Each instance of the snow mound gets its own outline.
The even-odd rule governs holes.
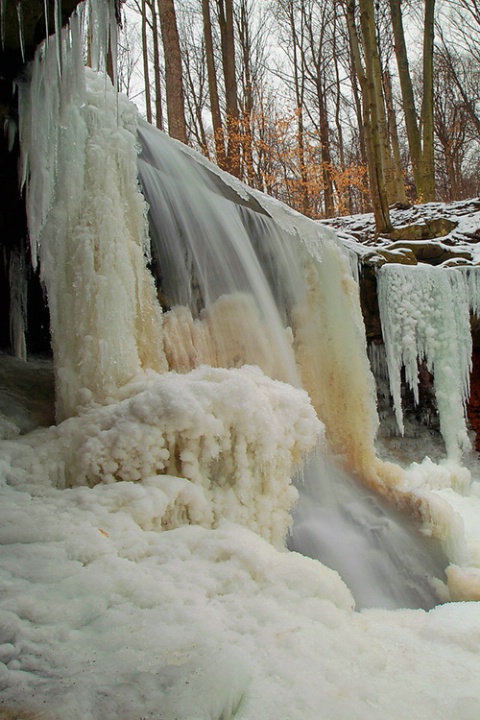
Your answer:
[[[147,528],[169,529],[189,522],[215,528],[221,518],[242,524],[281,547],[291,521],[289,512],[297,495],[290,478],[304,455],[316,445],[322,430],[306,392],[267,377],[257,367],[247,366],[237,370],[219,369],[203,366],[187,374],[167,373],[161,376],[153,372],[142,376],[118,392],[117,402],[90,410],[45,431],[39,431],[10,444],[14,469],[10,471],[12,483],[31,474],[42,475],[44,484],[50,484],[52,477],[58,488],[124,481],[124,504],[130,505],[141,526]],[[141,481],[142,487],[130,485]]]

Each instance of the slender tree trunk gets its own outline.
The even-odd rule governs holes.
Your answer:
[[[145,100],[147,121],[152,124],[152,111],[149,74],[148,51],[147,22],[147,18],[146,14],[147,10],[146,0],[142,0],[141,10],[142,10],[141,14],[142,24],[141,28],[142,32],[142,46],[143,66],[145,89]]]
[[[397,62],[403,105],[403,109],[414,178],[417,192],[420,197],[423,192],[421,174],[421,139],[417,119],[413,87],[410,72],[403,25],[401,6],[401,0],[390,0],[390,7],[392,26],[394,38],[394,48]]]
[[[380,57],[375,18],[375,12],[373,0],[361,0],[360,5],[361,9],[360,20],[365,50],[367,79],[372,92],[371,105],[372,109],[371,116],[376,124],[376,129],[373,135],[374,142],[378,144],[378,156],[380,161],[387,199],[389,205],[398,200],[395,183],[395,170],[392,155],[390,149],[383,83],[383,71]],[[371,50],[367,50],[367,44],[371,45]],[[371,80],[367,77],[371,74]]]
[[[424,42],[423,53],[423,99],[421,113],[422,139],[422,159],[421,170],[423,184],[424,202],[430,202],[435,200],[435,179],[434,156],[434,94],[433,71],[434,25],[435,0],[425,0]]]
[[[384,177],[382,152],[379,137],[378,109],[376,103],[376,96],[374,88],[374,72],[372,59],[376,40],[370,28],[374,25],[374,10],[372,0],[360,0],[360,14],[363,46],[366,63],[365,69],[363,68],[355,22],[355,0],[347,0],[347,16],[349,35],[356,72],[362,89],[362,111],[366,145],[370,186],[377,233],[389,233],[392,229]]]
[[[334,204],[332,174],[332,165],[330,149],[330,130],[328,120],[325,92],[320,85],[322,79],[318,78],[318,83],[317,87],[319,108],[320,134],[322,165],[322,176],[324,188],[324,210],[326,218],[334,216]]]
[[[384,83],[385,99],[387,111],[389,138],[393,156],[393,175],[392,180],[394,185],[393,190],[394,198],[394,202],[406,203],[407,199],[406,197],[405,186],[403,178],[401,156],[400,151],[397,121],[393,101],[392,83],[390,74],[387,70],[384,74]]]
[[[158,7],[164,51],[167,113],[169,134],[174,138],[187,144],[187,133],[185,117],[183,82],[182,77],[182,61],[174,0],[158,0]]]
[[[303,22],[300,31],[300,36],[297,30],[295,19],[294,5],[293,0],[288,0],[286,7],[291,36],[293,56],[293,64],[294,86],[296,109],[297,150],[298,156],[300,180],[300,206],[303,214],[308,215],[310,211],[311,200],[309,188],[308,171],[306,160],[304,119],[304,108],[305,80],[303,75],[299,56],[303,51]]]
[[[239,113],[238,106],[236,76],[234,31],[233,0],[217,0],[221,40],[223,68],[225,88],[227,120],[227,159],[228,171],[236,177],[240,176]]]
[[[153,47],[154,53],[154,76],[155,98],[155,115],[156,127],[163,130],[163,125],[162,92],[161,80],[160,59],[158,36],[158,17],[154,2],[153,1],[151,6],[152,22]]]
[[[223,169],[227,169],[225,147],[224,127],[222,123],[214,55],[212,31],[210,7],[210,0],[202,0],[202,13],[206,55],[206,59],[211,112],[214,135],[215,152],[217,164]]]
[[[433,60],[434,0],[425,0],[424,40],[423,57],[424,82],[421,121],[422,133],[418,124],[414,96],[413,85],[410,72],[402,18],[401,0],[390,0],[390,6],[395,52],[399,74],[405,122],[417,197],[423,201],[433,200],[435,196],[433,141]]]
[[[254,181],[253,142],[252,127],[252,119],[254,102],[253,95],[252,67],[252,51],[248,12],[245,0],[242,0],[240,7],[240,16],[238,24],[240,43],[243,61],[243,93],[244,99],[242,117],[242,146],[244,163],[246,171],[246,179],[249,185],[253,187]]]

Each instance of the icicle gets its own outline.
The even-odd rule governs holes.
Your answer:
[[[48,4],[48,0],[44,0],[44,7],[45,29],[45,44],[48,45],[50,29],[49,28],[49,17]]]
[[[465,275],[468,288],[470,309],[473,315],[480,318],[480,268],[476,267],[466,267],[458,268]]]
[[[419,401],[418,363],[424,361],[428,370],[434,375],[436,395],[441,429],[449,456],[457,457],[461,450],[467,450],[470,445],[466,429],[465,409],[469,394],[469,377],[471,369],[472,341],[470,327],[470,294],[465,275],[456,269],[447,269],[421,265],[411,267],[394,264],[382,266],[377,273],[380,316],[386,349],[390,386],[397,422],[402,433],[404,429],[401,396],[401,371],[404,367],[406,384],[412,389],[417,405]]]
[[[17,13],[18,27],[19,35],[19,39],[22,58],[23,62],[25,62],[25,57],[24,34],[24,28],[22,3],[17,1],[17,7],[16,5]]]
[[[8,140],[8,151],[11,152],[14,145],[17,132],[17,124],[15,120],[11,117],[6,119],[5,126],[4,130]]]
[[[108,44],[108,49],[110,54],[113,73],[112,82],[114,88],[118,88],[118,74],[117,61],[118,39],[117,20],[116,13],[111,11],[110,14],[109,37]]]
[[[367,348],[368,355],[372,371],[375,377],[387,380],[388,378],[388,368],[385,350],[385,345],[369,342]]]

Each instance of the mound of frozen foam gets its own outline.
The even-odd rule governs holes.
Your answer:
[[[371,611],[352,613],[352,598],[336,573],[295,553],[280,552],[249,530],[228,522],[213,530],[191,525],[161,532],[140,527],[139,522],[158,502],[155,485],[122,482],[61,490],[33,483],[0,487],[0,540],[4,543],[0,557],[0,716],[9,717],[5,709],[17,710],[17,717],[50,720],[234,720],[289,718],[293,720],[346,720],[404,720],[407,716],[416,720],[476,720],[480,712],[479,672],[480,603],[450,604],[431,611]]]
[[[256,367],[245,366],[239,370],[217,369],[204,366],[186,374],[145,375],[119,391],[116,403],[95,408],[46,431],[35,433],[10,446],[17,476],[40,471],[48,484],[52,479],[60,487],[124,481],[147,483],[156,499],[153,506],[146,505],[148,527],[169,528],[191,522],[214,528],[221,518],[238,522],[278,545],[282,545],[291,520],[289,512],[297,494],[291,483],[291,476],[304,454],[316,445],[322,428],[305,392],[267,377]],[[132,487],[129,491],[134,507],[142,505],[141,491]]]

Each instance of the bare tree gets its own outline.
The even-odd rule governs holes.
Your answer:
[[[204,34],[207,71],[211,113],[214,136],[215,151],[217,163],[222,169],[227,169],[224,128],[221,115],[214,48],[210,4],[210,0],[202,0],[202,15]]]
[[[174,0],[158,0],[158,8],[164,53],[165,71],[166,99],[169,135],[187,144],[187,130],[185,117],[182,60]]]
[[[401,0],[389,0],[397,63],[403,103],[403,109],[416,188],[418,197],[424,201],[435,200],[434,163],[433,113],[433,53],[435,0],[425,0],[424,28],[423,33],[423,86],[421,112],[418,120],[414,93],[404,32]]]
[[[392,228],[390,217],[385,178],[384,155],[382,148],[382,136],[379,129],[380,115],[379,107],[380,95],[378,87],[379,81],[376,65],[373,58],[378,54],[375,27],[375,18],[373,0],[359,0],[360,21],[361,29],[361,44],[357,30],[356,17],[356,0],[347,0],[346,6],[348,26],[353,58],[357,76],[362,90],[362,112],[368,163],[370,187],[377,232],[390,232]],[[362,46],[365,65],[362,60],[361,47]]]
[[[235,55],[235,34],[234,23],[233,0],[215,0],[217,15],[220,31],[221,49],[226,107],[226,117],[227,139],[226,160],[227,170],[238,178],[240,174],[240,149],[239,126],[239,113],[237,91],[236,64]]]

